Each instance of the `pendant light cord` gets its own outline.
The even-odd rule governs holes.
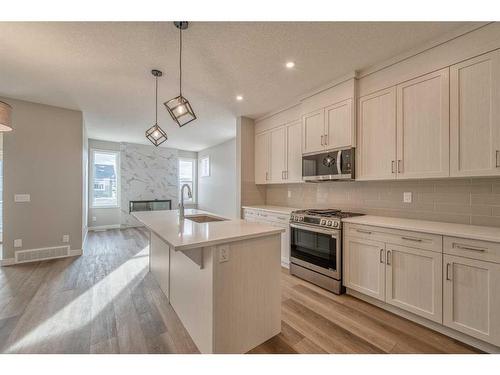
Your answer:
[[[179,83],[180,89],[179,87],[180,95],[181,97],[182,95],[182,28],[183,27],[179,28],[180,32],[180,52],[179,57],[180,75]]]
[[[157,122],[158,104],[158,76],[155,76],[155,123],[157,126]]]

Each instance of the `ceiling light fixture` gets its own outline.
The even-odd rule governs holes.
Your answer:
[[[285,64],[286,68],[290,69],[294,67],[295,67],[295,63],[292,61],[290,61]]]
[[[158,70],[152,70],[151,72],[155,79],[155,123],[152,127],[147,130],[145,134],[148,139],[157,147],[168,139],[167,135],[163,129],[159,126],[157,122],[158,114],[158,77],[162,77],[162,72]]]
[[[176,97],[164,103],[173,120],[181,127],[196,119],[196,116],[188,100],[182,96],[182,31],[188,28],[188,21],[173,22],[174,24],[179,30],[180,41],[179,46],[179,96]]]
[[[239,95],[237,95],[236,98],[237,101],[242,101],[243,100],[243,96]]]
[[[8,132],[13,130],[11,121],[12,107],[8,104],[4,102],[0,101],[0,132]]]

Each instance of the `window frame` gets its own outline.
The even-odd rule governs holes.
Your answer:
[[[206,155],[199,158],[200,170],[200,177],[210,177],[211,173],[210,156],[208,155]],[[205,160],[206,158],[208,165],[208,174],[203,174],[203,170],[202,166],[204,158]]]
[[[191,200],[184,200],[184,203],[191,204],[196,204],[197,202],[197,160],[196,158],[186,157],[179,157],[178,160],[178,183],[179,201],[180,203],[181,197],[181,192],[180,190],[182,186],[183,182],[181,184],[180,171],[180,162],[182,161],[186,161],[191,162],[193,170],[192,171],[192,196]]]
[[[90,183],[89,189],[90,207],[93,209],[115,209],[121,207],[120,201],[121,197],[121,189],[120,158],[120,151],[116,150],[108,150],[96,148],[90,148]],[[94,162],[96,153],[107,154],[116,156],[116,190],[117,188],[116,201],[117,201],[116,205],[95,205],[94,200]]]

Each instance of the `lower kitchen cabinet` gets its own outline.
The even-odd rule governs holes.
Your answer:
[[[442,253],[424,250],[403,246],[388,244],[386,246],[386,283],[385,302],[442,324]]]
[[[385,301],[385,244],[381,242],[352,237],[345,237],[344,242],[344,250],[343,254],[344,260],[344,285],[347,287],[382,301]]]
[[[500,264],[444,254],[443,275],[444,292],[443,296],[444,312],[444,325],[451,328],[495,345],[500,346]]]

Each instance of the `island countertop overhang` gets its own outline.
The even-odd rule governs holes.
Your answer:
[[[224,219],[223,221],[218,221],[202,223],[195,222],[188,219],[180,220],[178,210],[135,212],[131,214],[147,228],[163,240],[176,251],[181,251],[204,247],[217,245],[230,242],[282,233],[285,229],[264,224],[248,222],[240,219],[229,219],[206,211],[195,209],[185,209],[185,216],[196,215],[207,215]]]

